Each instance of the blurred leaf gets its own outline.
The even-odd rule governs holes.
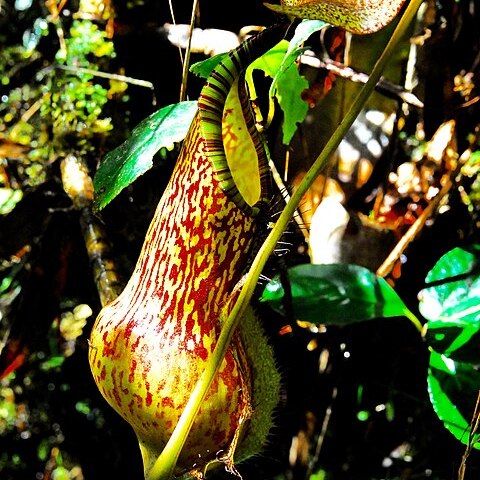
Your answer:
[[[52,480],[70,480],[70,473],[66,468],[62,466],[59,466],[55,468],[55,469],[52,473]]]
[[[0,214],[5,215],[12,211],[15,207],[17,203],[21,200],[23,196],[23,192],[20,190],[16,190],[8,188],[0,188]]]
[[[189,128],[197,109],[197,103],[193,101],[186,101],[164,107],[145,119],[133,129],[131,136],[121,145],[107,154],[99,167],[94,179],[94,184],[96,195],[94,206],[95,210],[101,210],[127,186],[152,167],[152,159],[156,152],[162,148],[172,149],[174,144],[183,140]]]
[[[62,313],[59,329],[62,336],[66,341],[73,340],[83,334],[83,328],[86,324],[88,319],[93,313],[90,307],[85,304],[81,304],[76,306],[73,312],[66,312]]]
[[[37,455],[39,459],[39,460],[44,461],[47,459],[50,452],[50,445],[47,439],[42,439],[39,444],[37,448]]]
[[[23,39],[24,46],[27,52],[33,52],[37,47],[40,40],[42,36],[46,36],[48,33],[48,23],[46,19],[42,18],[37,18],[34,23],[32,30],[25,32]],[[25,8],[22,8],[18,10],[25,10]],[[15,4],[22,3],[17,1]],[[29,2],[23,2],[27,4]]]
[[[47,371],[61,366],[64,362],[66,358],[62,355],[55,355],[53,356],[52,356],[46,361],[41,364],[40,367],[43,371]]]
[[[9,268],[5,272],[0,270],[0,272],[4,275],[0,282],[0,296],[8,292],[9,290],[16,289],[19,283],[14,281],[18,276],[21,271],[22,267],[24,266],[23,263],[19,263],[13,265]]]
[[[436,413],[447,429],[459,440],[465,444],[469,443],[470,422],[472,418],[480,386],[480,372],[470,364],[458,362],[432,351],[430,358],[430,365],[428,375],[428,388],[431,402]],[[480,434],[476,433],[473,438],[472,446],[480,450]]]
[[[2,387],[0,390],[0,435],[3,436],[7,432],[15,428],[16,420],[16,413],[15,393],[11,388],[7,387]]]
[[[480,168],[480,150],[472,153],[469,157],[466,162],[461,168],[461,173],[466,176],[471,177],[479,174]]]
[[[393,403],[394,402],[389,401],[387,403],[386,401],[385,408],[386,406],[385,413],[386,419],[391,422],[395,419],[395,407]]]
[[[75,405],[76,412],[77,411],[85,415],[87,415],[91,413],[91,409],[87,401],[78,401]]]
[[[344,325],[382,317],[404,316],[414,317],[396,293],[385,280],[377,276],[366,268],[354,265],[344,264],[326,264],[320,265],[306,264],[294,267],[288,270],[292,294],[293,307],[297,319],[319,324],[331,324]],[[266,285],[261,301],[267,302],[277,311],[284,313],[283,299],[284,290],[279,278],[277,277]]]
[[[326,471],[322,469],[320,469],[320,470],[310,475],[309,480],[325,480],[326,478]]]
[[[363,422],[368,420],[370,417],[370,412],[369,412],[365,410],[361,410],[357,412],[357,418],[358,420]]]
[[[427,342],[436,351],[455,360],[476,363],[480,363],[480,355],[478,347],[480,339],[480,306],[479,302],[480,292],[480,246],[474,245],[468,249],[456,248],[443,255],[426,277],[426,283],[433,285],[424,289],[420,293],[420,311],[424,317],[428,319],[426,335]]]

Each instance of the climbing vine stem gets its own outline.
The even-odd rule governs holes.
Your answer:
[[[147,480],[170,480],[174,478],[174,469],[178,458],[204,398],[214,378],[220,367],[229,345],[233,334],[248,306],[259,277],[270,255],[289,224],[302,198],[319,174],[326,163],[338,146],[360,112],[377,84],[386,65],[398,44],[405,34],[419,7],[423,0],[411,0],[382,54],[376,63],[366,83],[341,122],[288,202],[270,233],[257,254],[247,275],[236,302],[233,308],[225,320],[214,351],[207,364],[206,368],[200,377],[176,426],[173,433],[162,452],[147,475]]]

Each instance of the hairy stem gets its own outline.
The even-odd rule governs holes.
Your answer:
[[[362,109],[377,84],[386,65],[399,42],[403,37],[423,0],[412,0],[406,10],[385,49],[376,63],[374,68],[367,81],[349,110],[285,207],[274,227],[260,249],[251,266],[236,303],[225,322],[220,334],[214,351],[208,362],[207,366],[191,394],[188,402],[172,435],[147,476],[147,480],[169,480],[173,478],[173,473],[177,460],[203,400],[219,368],[227,350],[234,332],[252,297],[257,281],[268,259],[292,218],[302,198],[313,183],[330,157],[334,152]]]

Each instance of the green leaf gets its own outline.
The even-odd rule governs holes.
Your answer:
[[[320,265],[306,264],[290,268],[288,272],[291,287],[293,307],[297,319],[317,324],[329,324],[344,325],[383,317],[406,316],[416,323],[418,322],[399,297],[386,281],[365,268],[356,265],[344,264],[328,264]],[[284,295],[284,290],[279,278],[276,278],[266,285],[261,301],[267,302],[277,311],[284,313],[283,299]]]
[[[431,353],[429,371],[427,380],[430,399],[437,416],[442,420],[446,428],[459,440],[465,444],[469,445],[470,422],[472,418],[480,386],[480,372],[473,366],[467,363],[457,362],[433,351]],[[476,433],[472,439],[472,446],[480,450],[480,434]]]
[[[190,72],[201,78],[208,78],[211,73],[215,68],[229,53],[225,52],[226,53],[221,53],[208,58],[202,61],[195,63],[190,66]]]
[[[283,57],[279,63],[279,65],[272,69],[272,65],[265,64],[266,69],[257,66],[252,68],[261,68],[265,73],[274,79],[270,88],[270,97],[274,96],[278,87],[278,83],[285,74],[294,64],[297,58],[308,49],[302,46],[305,41],[314,33],[327,26],[324,22],[317,20],[305,20],[299,24],[290,43],[284,40],[268,52],[257,61],[257,65],[261,65],[264,57],[268,57],[269,52],[276,53],[276,49],[280,46],[280,52],[284,49]],[[276,66],[279,61],[275,61]]]
[[[44,439],[40,440],[40,442],[37,448],[37,458],[43,462],[47,459],[50,453],[51,448],[50,444],[48,440],[44,438]]]
[[[183,140],[188,130],[197,109],[197,101],[186,101],[164,107],[145,119],[133,129],[131,136],[121,145],[107,154],[99,167],[94,179],[94,184],[96,195],[94,206],[94,210],[101,210],[127,186],[152,167],[152,159],[156,152],[162,148],[172,149],[175,143]]]
[[[479,301],[480,293],[480,247],[474,245],[467,249],[461,248],[456,248],[442,256],[426,277],[426,283],[432,285],[422,290],[419,295],[420,301],[419,310],[427,320],[426,340],[435,351],[455,360],[474,363],[480,363],[480,353],[478,347],[480,339],[480,305]]]
[[[314,33],[328,26],[325,22],[318,20],[303,20],[297,27],[294,34],[293,38],[291,39],[289,47],[287,51],[282,65],[291,65],[295,61],[298,56],[298,51],[302,44]]]
[[[289,42],[285,40],[280,41],[280,42],[250,64],[247,70],[246,75],[247,82],[250,84],[253,83],[251,79],[253,70],[257,69],[263,71],[268,77],[274,78],[278,74],[283,63],[287,52],[289,48]],[[285,65],[284,70],[287,68]]]
[[[251,64],[250,68],[247,72],[247,82],[252,75],[248,73],[256,69],[262,70],[265,74],[274,78],[270,91],[270,97],[276,96],[280,106],[284,114],[283,129],[283,143],[288,144],[296,131],[297,123],[301,123],[304,119],[308,111],[308,104],[301,97],[302,93],[309,85],[306,79],[299,74],[297,66],[293,62],[300,52],[298,51],[292,56],[293,60],[289,63],[284,63],[289,47],[289,43],[285,40],[283,40],[257,60]]]
[[[251,84],[251,72],[255,69],[261,70],[273,79],[269,94],[271,98],[276,97],[284,114],[282,143],[289,144],[297,128],[297,124],[303,122],[308,111],[308,103],[301,98],[302,93],[309,85],[306,79],[299,74],[295,61],[306,49],[301,46],[312,34],[326,26],[324,22],[317,20],[306,20],[299,24],[291,41],[282,41],[250,65],[247,71],[247,81]]]
[[[282,143],[286,145],[289,144],[298,127],[298,125],[304,121],[309,109],[308,103],[301,98],[303,92],[309,85],[307,80],[299,74],[296,65],[290,65],[283,73],[276,83],[276,96],[280,106],[284,114]]]
[[[246,75],[248,83],[252,86],[252,71],[256,69],[262,70],[265,74],[273,79],[269,94],[271,98],[276,97],[284,114],[282,143],[289,144],[297,128],[297,124],[303,122],[308,111],[308,103],[301,98],[302,93],[309,85],[306,79],[300,75],[295,62],[299,55],[307,49],[300,46],[314,33],[328,25],[318,20],[306,20],[299,24],[291,41],[282,41],[251,64]],[[229,53],[222,53],[191,66],[191,72],[202,78],[207,78],[213,70],[223,59]]]
[[[286,146],[290,142],[297,128],[297,124],[303,122],[308,112],[308,103],[301,98],[303,91],[309,87],[307,80],[300,75],[297,67],[294,62],[307,48],[302,48],[302,44],[314,33],[329,25],[319,20],[304,20],[299,24],[291,41],[290,42],[280,66],[273,78],[272,84],[270,88],[270,97],[275,95],[284,114],[283,133],[282,141]]]

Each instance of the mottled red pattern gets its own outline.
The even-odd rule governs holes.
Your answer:
[[[289,22],[283,22],[249,39],[225,58],[209,77],[198,102],[199,108],[170,181],[159,203],[134,272],[124,291],[116,300],[102,310],[92,330],[89,358],[94,378],[107,401],[132,425],[138,437],[147,474],[169,439],[195,385],[215,347],[220,328],[222,315],[226,316],[232,303],[232,292],[245,267],[255,233],[252,217],[260,213],[268,196],[268,164],[261,137],[256,130],[244,88],[238,91],[241,97],[240,105],[255,150],[250,161],[258,162],[261,197],[254,205],[247,204],[236,185],[225,154],[222,138],[223,107],[233,82],[249,63],[277,43],[286,32]],[[252,361],[246,357],[239,335],[235,335],[196,418],[177,465],[176,474],[201,466],[214,459],[219,451],[225,452],[223,459],[229,470],[233,468],[233,454],[245,421],[252,413],[250,398],[252,391],[250,376]],[[274,404],[270,395],[264,393],[254,414],[257,422],[262,417],[263,427],[255,427],[256,440],[252,444],[255,451],[266,434]],[[263,361],[274,371],[273,359],[265,348]],[[263,417],[257,416],[264,406]]]
[[[134,273],[123,293],[99,314],[91,335],[90,363],[95,379],[108,402],[132,425],[143,444],[144,456],[158,455],[168,439],[209,356],[214,349],[219,327],[219,316],[243,268],[252,239],[252,220],[240,211],[223,193],[214,179],[211,165],[205,154],[205,140],[199,136],[198,121],[195,120],[166,191],[159,204]],[[232,346],[229,351],[202,407],[202,414],[197,419],[179,461],[179,471],[189,469],[201,458],[206,461],[213,458],[218,450],[228,448],[247,403],[243,393],[249,390],[248,379],[243,378]],[[248,368],[242,365],[242,373]]]

